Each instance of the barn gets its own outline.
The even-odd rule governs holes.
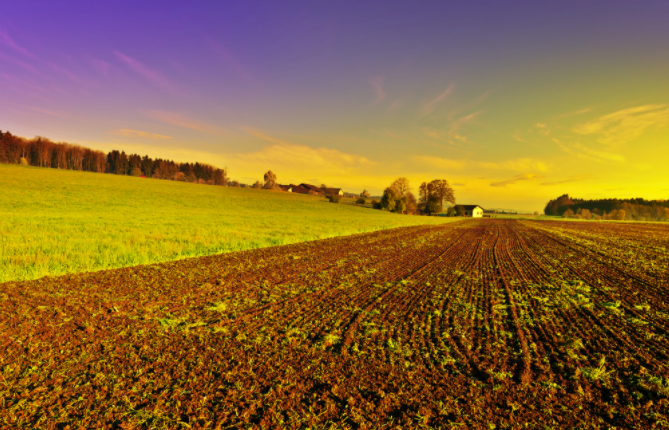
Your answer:
[[[456,205],[456,211],[460,212],[458,209],[458,207],[462,208],[465,217],[483,217],[483,215],[484,209],[478,205]]]

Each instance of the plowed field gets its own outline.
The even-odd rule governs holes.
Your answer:
[[[470,220],[441,226],[419,226],[175,262],[0,285],[0,425],[4,428],[394,428],[668,428],[669,226],[500,220]]]

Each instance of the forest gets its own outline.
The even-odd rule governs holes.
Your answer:
[[[61,142],[55,142],[43,137],[37,137],[30,139],[12,135],[9,131],[3,133],[0,129],[0,162],[41,167],[123,175],[190,182],[213,185],[227,185],[228,179],[227,170],[218,168],[204,163],[180,163],[165,159],[157,158],[153,159],[147,155],[127,154],[123,151],[113,150],[107,153],[77,145]]]
[[[647,200],[642,198],[622,199],[584,199],[572,198],[567,193],[557,198],[548,202],[544,210],[545,215],[562,216],[568,218],[621,220],[652,221],[664,221],[669,220],[669,201],[663,200]]]

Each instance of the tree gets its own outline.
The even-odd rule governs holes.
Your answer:
[[[537,211],[535,211],[534,214],[534,216],[539,216],[539,212]]]
[[[412,192],[407,192],[403,197],[403,199],[402,199],[405,203],[405,209],[403,213],[410,214],[415,214],[418,208],[418,204],[417,201],[415,197]]]
[[[365,199],[370,197],[370,193],[365,189],[365,191],[364,189],[360,195],[360,197]]]
[[[396,193],[400,195],[401,196],[405,196],[403,195],[411,190],[411,188],[409,182],[409,180],[405,177],[400,177],[395,180],[390,186],[390,188],[392,188],[398,192]]]
[[[455,206],[455,210],[458,216],[463,216],[465,215],[465,211],[463,206],[459,205],[457,206]]]
[[[425,212],[429,214],[441,212],[441,207],[439,199],[433,196],[430,196],[424,206],[424,208]],[[454,210],[453,213],[455,213]],[[448,208],[451,209],[453,208]]]
[[[8,162],[6,150],[6,142],[4,138],[4,136],[1,130],[0,131],[0,162],[6,163]]]
[[[618,220],[625,220],[626,213],[625,210],[621,210],[618,210],[613,219]]]
[[[401,196],[397,190],[391,186],[385,189],[381,201],[381,205],[383,209],[392,212],[396,210],[397,203],[401,198]]]
[[[142,175],[142,172],[140,168],[138,167],[134,167],[131,172],[131,176],[133,176],[138,177]]]
[[[587,209],[582,209],[580,215],[581,215],[583,219],[590,220],[592,216],[591,212]]]
[[[455,206],[455,201],[454,191],[446,179],[438,179],[434,180],[430,183],[432,186],[432,194],[439,199],[441,210],[443,213],[443,204],[444,200],[445,200]]]
[[[360,205],[364,205],[366,202],[365,198],[359,198],[356,200],[356,204]]]
[[[252,188],[256,189],[260,189],[264,186],[263,185],[260,181],[256,181],[253,185]]]
[[[227,174],[227,168],[223,169],[215,169],[212,175],[212,178],[214,185],[226,186],[228,181]]]
[[[456,215],[456,211],[454,207],[449,207],[447,210],[447,214],[449,217],[454,216]]]
[[[327,185],[323,183],[320,185],[320,189],[324,190],[324,192],[327,188]]]
[[[278,187],[277,183],[276,182],[276,176],[270,169],[266,174],[265,172],[264,179],[265,183],[263,187],[265,189],[277,189]]]
[[[419,190],[419,201],[422,203],[427,203],[432,193],[433,189],[432,183],[428,183],[424,182],[420,185]]]
[[[568,218],[574,215],[574,213],[571,209],[567,209],[563,214],[564,219],[565,218]]]

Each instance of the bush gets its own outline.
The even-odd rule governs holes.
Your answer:
[[[330,195],[329,197],[328,195],[328,200],[333,203],[339,203],[341,198],[341,196],[337,195]]]
[[[366,201],[364,198],[360,198],[356,200],[356,204],[363,205],[367,202]]]
[[[371,203],[373,209],[382,209],[382,207],[381,203],[376,200],[372,200]]]

